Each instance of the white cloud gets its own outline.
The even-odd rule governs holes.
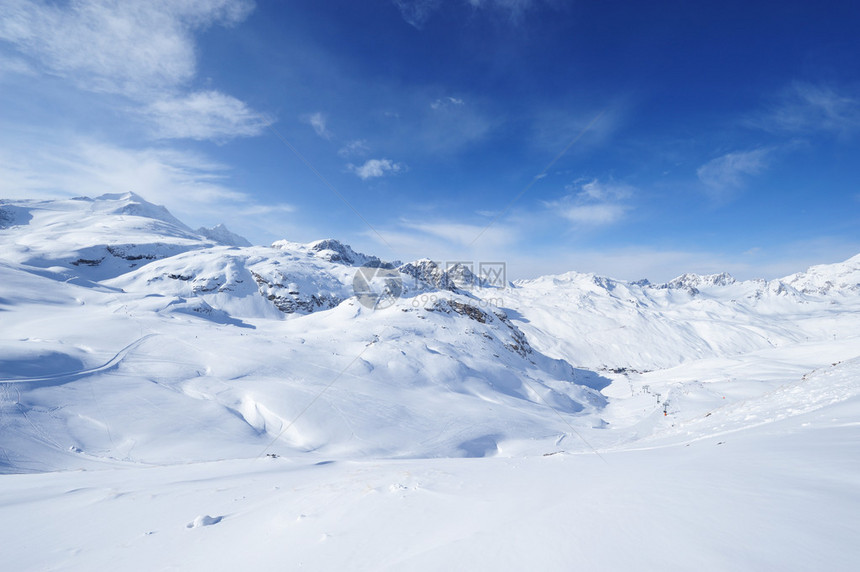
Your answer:
[[[470,5],[474,8],[494,8],[508,13],[512,19],[516,19],[524,12],[532,7],[537,2],[534,0],[467,0]]]
[[[495,125],[500,124],[503,120],[498,117],[489,117],[473,106],[462,103],[454,103],[448,97],[443,100],[437,100],[439,104],[435,108],[433,104],[420,115],[410,136],[413,141],[421,144],[424,150],[436,153],[453,153],[465,147],[485,139]],[[457,102],[464,101],[454,98]]]
[[[11,57],[0,54],[0,79],[15,74],[30,75],[34,75],[35,73],[25,60],[15,57]]]
[[[697,169],[697,177],[713,191],[723,194],[728,191],[741,187],[748,176],[756,175],[766,169],[771,150],[764,148],[750,151],[734,152],[715,158]]]
[[[778,103],[766,112],[749,120],[750,125],[770,131],[799,133],[823,131],[842,133],[860,130],[860,95],[840,92],[831,87],[806,83],[795,83],[783,93]]]
[[[18,134],[14,145],[0,137],[0,196],[12,198],[46,198],[76,196],[97,196],[102,194],[132,191],[152,202],[165,205],[179,218],[193,227],[223,221],[225,216],[229,216],[228,224],[233,230],[254,225],[241,223],[242,217],[258,217],[263,214],[292,212],[293,206],[283,204],[273,207],[259,204],[249,195],[230,186],[230,169],[199,154],[166,149],[149,148],[136,150],[114,146],[76,137],[59,138],[49,145],[38,133],[27,139]]]
[[[572,222],[582,225],[605,225],[615,223],[624,217],[629,208],[624,205],[602,203],[604,204],[592,204],[573,206],[560,209],[560,214]]]
[[[81,0],[59,3],[36,0],[5,0],[0,25],[0,40],[6,40],[24,56],[29,70],[61,77],[83,91],[119,95],[129,99],[155,122],[160,137],[222,138],[258,134],[264,121],[261,115],[248,109],[244,103],[215,91],[185,93],[196,72],[196,52],[195,33],[213,25],[231,26],[241,22],[254,6],[249,0],[154,0],[143,2],[100,0]],[[179,119],[181,124],[174,129],[172,121]]]
[[[473,240],[484,230],[484,224],[472,224],[434,219],[401,220],[395,227],[376,227],[384,241],[375,232],[366,230],[350,241],[361,251],[405,261],[426,257],[440,262],[468,261],[479,262],[505,262],[507,266],[507,279],[512,280],[573,271],[588,272],[623,280],[649,279],[655,283],[664,282],[686,272],[706,274],[728,271],[738,279],[775,278],[802,270],[812,264],[845,260],[860,251],[856,237],[827,237],[762,249],[749,245],[740,247],[737,252],[718,249],[682,249],[668,250],[649,244],[646,236],[636,244],[614,248],[596,247],[564,239],[560,234],[541,244],[535,244],[532,239],[539,230],[546,231],[549,223],[544,215],[535,217],[507,216],[499,224],[490,226],[478,241]]]
[[[135,95],[173,87],[194,77],[196,63],[193,31],[215,24],[232,25],[244,19],[253,7],[253,3],[243,0],[154,0],[146,2],[117,2],[106,0],[81,0],[76,2],[56,4],[30,0],[7,0],[4,4],[4,17],[0,26],[0,37],[12,43],[51,72],[71,79],[87,90]]]
[[[545,202],[545,205],[566,219],[580,226],[599,226],[613,224],[624,218],[632,208],[625,202],[635,194],[635,189],[631,186],[614,182],[603,183],[595,179],[585,183],[579,182],[566,187],[570,194],[558,200]]]
[[[361,245],[365,252],[373,252],[381,256],[406,261],[427,258],[441,262],[468,261],[503,261],[513,247],[522,242],[522,229],[515,225],[494,225],[485,229],[485,225],[478,225],[440,220],[424,221],[401,220],[396,226],[376,229],[379,233],[372,231],[365,231],[361,234],[367,242]]]
[[[332,133],[326,128],[327,118],[323,113],[319,112],[305,115],[301,119],[313,128],[317,135],[325,139],[331,139]]]
[[[447,242],[463,246],[471,246],[479,237],[484,245],[493,245],[497,246],[510,244],[514,239],[512,234],[507,228],[492,226],[445,222],[418,222],[402,221],[401,226],[428,235],[442,239]]]
[[[367,141],[362,139],[363,140],[354,140],[347,143],[340,149],[338,151],[338,155],[345,158],[365,155],[370,152],[370,148],[367,143]]]
[[[296,208],[292,205],[284,203],[278,204],[268,204],[264,205],[258,204],[242,207],[238,211],[239,214],[243,216],[253,216],[266,215],[278,213],[291,213],[296,211]]]
[[[406,261],[426,257],[440,262],[471,261],[476,265],[481,262],[506,262],[507,280],[514,280],[572,271],[587,272],[622,280],[650,279],[654,283],[666,282],[686,272],[709,274],[727,271],[739,279],[776,278],[803,270],[810,265],[844,260],[860,252],[860,244],[855,240],[824,237],[805,242],[788,243],[776,250],[764,251],[754,248],[736,252],[723,250],[685,249],[668,250],[646,244],[616,248],[591,248],[561,240],[537,247],[527,241],[534,230],[510,219],[507,224],[490,228],[481,240],[473,244],[472,239],[482,230],[482,226],[439,221],[425,222],[403,221],[395,228],[378,228],[386,243],[371,231],[361,232],[366,242],[356,238],[359,250]],[[395,248],[388,252],[389,244]]]
[[[579,184],[579,198],[601,201],[620,200],[630,198],[634,193],[635,189],[631,186],[612,182],[610,183],[602,183],[595,179],[585,183]],[[571,190],[576,189],[576,185],[569,185],[566,189]]]
[[[215,91],[196,92],[180,97],[157,101],[148,106],[144,114],[153,120],[159,138],[188,138],[200,140],[207,139],[223,140],[239,136],[256,136],[272,123],[271,119],[250,109],[245,103],[231,96]]]
[[[398,173],[403,169],[403,165],[384,158],[382,159],[373,159],[367,160],[362,166],[356,166],[352,164],[348,165],[349,170],[353,172],[360,178],[364,180],[381,177],[389,173]]]
[[[404,20],[417,29],[421,29],[431,16],[442,4],[442,0],[393,0],[394,4],[398,7]],[[536,4],[536,0],[465,0],[474,9],[492,9],[507,14],[512,21],[517,21],[522,14]]]
[[[538,251],[531,255],[515,254],[507,258],[507,268],[509,279],[534,278],[539,276],[560,274],[572,271],[595,274],[621,280],[638,280],[646,278],[655,283],[667,281],[685,272],[713,273],[736,270],[727,266],[728,256],[708,252],[674,251],[660,250],[649,247],[603,248],[596,250],[589,248],[571,248],[565,244],[558,247]]]
[[[392,0],[400,11],[402,16],[405,21],[417,29],[421,29],[434,11],[441,5],[441,0]]]
[[[0,156],[0,192],[5,196],[37,196],[90,195],[132,191],[152,201],[204,204],[211,201],[228,200],[244,200],[243,196],[220,183],[225,177],[225,167],[194,154],[160,149],[131,150],[82,139],[73,138],[43,147],[28,145],[16,152],[7,152]]]
[[[465,104],[464,100],[459,98],[453,97],[446,97],[437,99],[430,104],[430,107],[435,110],[438,110],[453,106],[461,106]]]
[[[591,110],[586,112],[578,111],[572,113],[569,107],[543,109],[534,115],[530,143],[544,151],[553,155],[563,152],[574,153],[581,149],[604,145],[608,143],[625,121],[629,104],[621,98],[609,101],[603,109],[595,109],[591,106]]]
[[[763,271],[760,260],[738,260],[739,256],[728,253],[700,251],[666,250],[645,246],[595,250],[581,246],[572,246],[568,241],[557,241],[537,247],[529,243],[528,238],[535,230],[521,220],[507,220],[502,224],[489,227],[477,242],[473,241],[484,229],[483,225],[441,221],[418,221],[402,220],[395,228],[378,228],[384,242],[374,232],[366,231],[362,234],[368,242],[360,247],[363,251],[396,258],[406,261],[421,258],[429,258],[439,262],[472,261],[476,266],[481,262],[505,262],[507,269],[507,279],[512,280],[573,271],[590,272],[618,279],[633,280],[648,278],[655,282],[667,281],[685,272],[711,273],[728,271],[740,278],[759,277]],[[773,277],[780,274],[768,266],[766,277]],[[806,266],[797,265],[791,268],[800,269]],[[387,252],[389,245],[393,247],[393,251]]]

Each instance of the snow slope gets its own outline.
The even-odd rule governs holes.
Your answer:
[[[860,437],[860,400],[853,398],[733,434],[699,439],[682,445],[632,451],[602,452],[603,460],[592,454],[519,455],[480,459],[336,460],[321,462],[304,458],[267,458],[152,467],[5,476],[0,498],[4,521],[17,523],[4,531],[6,566],[16,570],[90,570],[107,566],[129,570],[212,568],[278,570],[317,569],[376,570],[502,569],[699,570],[855,570],[860,558],[856,543],[858,493],[856,487],[860,458],[852,454]],[[857,381],[857,364],[841,369],[837,375]]]
[[[813,267],[807,272],[772,281],[757,280],[740,282],[725,274],[712,276],[685,275],[663,285],[622,282],[588,274],[572,273],[520,282],[503,294],[506,305],[515,310],[515,321],[538,349],[552,356],[589,368],[652,370],[669,367],[691,360],[730,355],[813,340],[832,340],[857,335],[860,306],[860,260],[859,255],[841,264]]]
[[[364,307],[350,290],[358,263],[382,263],[331,240],[303,245],[282,241],[271,247],[219,247],[197,238],[192,250],[146,261],[117,277],[95,281],[94,270],[86,267],[87,282],[60,280],[21,263],[0,266],[0,296],[7,310],[3,362],[3,457],[7,472],[86,467],[99,458],[146,464],[254,456],[268,446],[279,453],[315,452],[343,456],[482,456],[495,453],[506,440],[559,437],[567,427],[602,424],[597,410],[606,400],[597,390],[609,381],[536,352],[500,309],[484,308],[466,293],[439,290],[432,300],[417,298],[425,289],[406,288],[409,295],[383,311]],[[405,265],[408,278],[427,275],[445,285],[448,279],[438,268],[421,263]],[[547,425],[548,404],[565,417]],[[338,387],[317,401],[316,396],[336,380]],[[39,292],[35,300],[20,296],[17,292]],[[456,422],[465,415],[471,420],[465,425]],[[104,224],[123,223],[108,216]],[[84,218],[84,229],[95,224]],[[77,233],[69,241],[80,244]]]
[[[593,423],[589,416],[604,398],[591,388],[573,382],[579,375],[585,383],[598,377],[521,348],[515,331],[494,314],[486,314],[486,323],[464,318],[443,304],[432,310],[404,307],[375,313],[350,300],[331,310],[285,322],[272,320],[240,321],[223,314],[213,316],[179,298],[156,295],[143,298],[87,291],[68,283],[51,301],[59,306],[47,317],[23,306],[4,327],[31,335],[5,342],[4,454],[16,470],[87,466],[81,459],[106,456],[145,464],[255,455],[277,438],[273,452],[337,451],[342,455],[415,455],[478,456],[497,449],[497,443],[513,436],[558,436],[562,428],[546,428],[544,400],[572,416],[571,423]],[[285,433],[288,424],[320,390],[337,378],[339,385]],[[28,281],[18,279],[29,290],[45,289],[44,278]],[[463,414],[471,419],[466,427],[454,422]],[[64,295],[81,303],[58,305]],[[39,359],[42,365],[37,371],[25,366]],[[501,427],[497,421],[501,410],[506,421]]]
[[[388,263],[334,240],[251,247],[224,228],[191,230],[162,208],[130,194],[56,201],[0,201],[0,529],[4,570],[129,570],[226,568],[400,570],[476,569],[739,570],[852,570],[860,566],[854,535],[860,526],[860,454],[860,256],[772,281],[737,281],[727,275],[684,275],[666,284],[631,283],[575,272],[494,289],[462,267],[444,269],[429,260]],[[402,293],[373,304],[355,294],[358,274],[378,292]]]
[[[134,193],[104,195],[94,199],[82,197],[66,200],[37,201],[29,200],[0,200],[0,244],[4,261],[31,267],[47,269],[64,276],[99,280],[116,276],[151,261],[219,242],[215,233],[212,240],[192,230],[172,216],[165,208],[149,203]],[[222,226],[220,236],[247,243],[245,239],[232,234]]]

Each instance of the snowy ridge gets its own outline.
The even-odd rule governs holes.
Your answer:
[[[739,281],[724,273],[707,276],[685,274],[665,284],[633,283],[573,272],[515,283],[515,288],[506,292],[505,301],[523,319],[515,320],[542,351],[579,365],[594,368],[628,368],[647,370],[669,367],[691,360],[740,353],[812,339],[851,335],[857,325],[856,312],[860,310],[860,291],[855,283],[859,256],[844,263],[814,267],[807,272],[772,281],[757,280]],[[647,346],[640,342],[649,339]]]
[[[177,228],[190,231],[189,227],[174,217],[164,206],[151,204],[135,193],[129,192],[122,194],[105,194],[95,198],[80,197],[73,199],[92,203],[91,212],[96,212],[105,215],[126,215],[160,221]]]
[[[842,263],[813,266],[806,271],[794,274],[782,279],[781,282],[803,293],[819,293],[824,294],[832,292],[837,293],[855,293],[860,291],[860,254]]]
[[[126,570],[210,567],[349,569],[570,569],[572,563],[596,569],[742,570],[752,562],[778,570],[855,569],[860,563],[854,535],[860,462],[854,452],[860,433],[860,256],[776,280],[738,281],[726,274],[685,275],[660,286],[573,272],[491,288],[462,266],[443,268],[429,260],[389,263],[335,240],[244,247],[226,228],[206,236],[132,194],[65,201],[0,201],[0,512],[7,547],[3,565],[15,570],[98,569],[106,562]],[[401,277],[402,295],[383,306],[365,305],[352,289],[362,265]],[[619,530],[628,530],[624,550],[616,550]],[[665,551],[667,539],[689,552]]]
[[[843,362],[839,361],[803,374],[798,378],[757,397],[721,406],[702,415],[687,419],[671,431],[659,436],[664,439],[677,435],[698,437],[702,435],[716,436],[769,424],[814,412],[831,405],[854,399],[860,394],[860,356]]]
[[[727,286],[735,283],[736,281],[729,273],[723,273],[708,275],[691,274],[687,273],[680,276],[664,284],[652,287],[659,288],[666,288],[685,289],[693,293],[698,293],[700,288],[706,288],[716,286]]]
[[[351,283],[355,269],[305,256],[302,250],[288,250],[283,246],[277,249],[265,247],[212,247],[188,252],[156,262],[105,283],[110,286],[141,294],[156,293],[164,296],[199,297],[214,307],[239,317],[279,318],[280,314],[307,313],[320,309],[331,309],[352,295]]]
[[[223,223],[211,228],[200,227],[195,232],[200,235],[221,245],[232,246],[248,247],[253,245],[247,239],[230,231]]]
[[[164,207],[151,204],[133,193],[103,195],[94,199],[81,197],[65,200],[41,201],[2,201],[0,220],[8,221],[0,225],[0,245],[4,253],[4,260],[25,266],[50,269],[89,280],[99,280],[115,277],[154,260],[163,259],[184,252],[218,244],[218,239],[211,239],[196,233],[169,213]],[[230,232],[230,241],[247,241]]]

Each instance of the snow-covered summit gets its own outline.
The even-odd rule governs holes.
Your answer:
[[[94,199],[83,197],[76,199],[88,202],[92,205],[91,212],[109,215],[126,215],[162,221],[181,229],[190,231],[191,229],[171,214],[165,206],[151,203],[133,192],[117,194],[104,194]]]
[[[356,252],[348,245],[334,239],[329,238],[315,241],[305,245],[312,254],[317,257],[330,262],[337,262],[353,266],[379,266],[383,263],[378,257]]]
[[[29,267],[43,268],[67,277],[77,277],[88,280],[99,280],[115,277],[153,261],[192,250],[223,244],[248,243],[244,239],[228,231],[222,226],[196,232],[177,219],[163,206],[152,204],[133,192],[119,194],[106,194],[95,198],[81,197],[52,200],[5,200],[0,203],[0,243],[6,260]]]
[[[227,246],[248,247],[253,245],[245,238],[232,232],[222,223],[210,228],[202,227],[198,228],[195,232],[200,235],[219,244]]]
[[[534,279],[517,280],[512,284],[517,288],[536,289],[542,291],[549,291],[555,288],[559,288],[563,290],[574,289],[578,291],[611,291],[620,285],[627,285],[626,282],[602,276],[592,273],[586,273],[575,271],[569,271],[561,274],[540,276]]]
[[[829,330],[829,335],[845,335],[853,326],[853,317],[845,312],[860,310],[860,255],[842,263],[818,266],[783,279],[739,281],[727,273],[706,275],[684,274],[667,283],[654,285],[645,281],[629,282],[576,272],[515,282],[516,287],[503,293],[505,306],[515,311],[515,322],[542,352],[576,364],[596,368],[630,368],[645,370],[674,366],[690,360],[733,354],[820,338]],[[822,327],[822,316],[827,316],[828,327]]]
[[[702,275],[691,273],[685,273],[664,284],[652,286],[656,288],[683,289],[693,292],[698,292],[699,289],[717,286],[728,286],[736,283],[736,279],[728,273],[724,272],[719,274]]]
[[[856,292],[860,291],[860,253],[844,262],[812,266],[806,271],[793,274],[782,279],[781,281],[795,289],[805,293],[818,292],[823,293],[833,291],[849,291]]]

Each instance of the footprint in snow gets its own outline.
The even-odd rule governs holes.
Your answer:
[[[223,516],[214,517],[207,515],[199,515],[191,522],[185,525],[189,529],[218,524],[223,518]]]

